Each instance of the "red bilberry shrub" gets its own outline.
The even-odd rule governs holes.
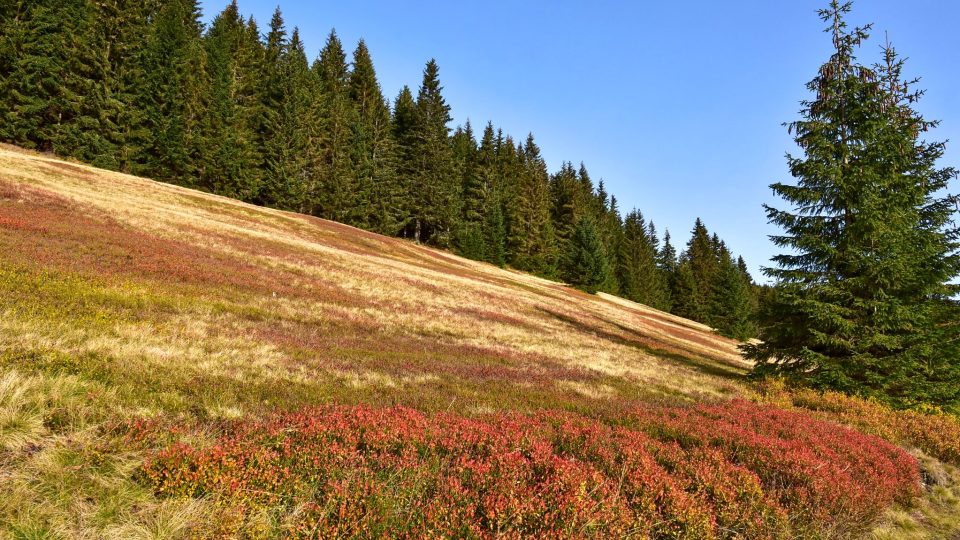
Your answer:
[[[141,468],[141,479],[162,496],[209,496],[242,517],[233,526],[243,528],[243,516],[270,511],[278,534],[305,537],[565,537],[720,538],[847,537],[863,531],[889,504],[916,496],[919,488],[917,464],[907,453],[881,440],[800,414],[739,400],[716,405],[642,408],[616,426],[569,413],[501,414],[472,419],[450,414],[425,415],[408,408],[330,407],[232,423],[215,445],[199,448],[175,443],[155,453]]]

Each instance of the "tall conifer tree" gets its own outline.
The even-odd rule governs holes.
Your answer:
[[[535,142],[533,135],[529,133],[525,145],[518,148],[517,155],[520,166],[515,195],[516,203],[513,208],[515,212],[511,220],[511,235],[509,239],[513,265],[520,269],[549,276],[556,272],[558,254],[556,248],[553,226],[550,216],[550,207],[549,176],[539,148]],[[596,223],[591,223],[595,233]]]
[[[605,249],[594,222],[594,218],[587,216],[579,221],[564,254],[563,277],[571,284],[589,293],[595,293],[605,284],[609,282],[611,271]]]
[[[396,174],[395,146],[391,133],[391,121],[389,108],[380,87],[369,51],[364,41],[360,40],[353,54],[353,68],[349,77],[349,93],[355,112],[351,148],[351,168],[359,194],[357,222],[363,226],[384,234],[396,234],[402,226],[402,196]]]
[[[882,397],[896,404],[908,406],[925,401],[953,407],[960,401],[960,363],[957,344],[956,286],[949,283],[960,271],[957,249],[958,231],[951,221],[956,198],[941,194],[956,170],[936,167],[945,145],[919,139],[935,123],[923,119],[912,107],[921,93],[910,91],[911,83],[900,78],[902,63],[888,46],[884,62],[872,69],[857,62],[856,51],[867,37],[867,28],[849,28],[844,19],[851,5],[834,0],[821,14],[832,40],[834,52],[807,87],[815,97],[803,103],[802,118],[789,126],[804,156],[787,158],[796,184],[776,183],[770,187],[794,207],[790,211],[767,207],[768,218],[786,231],[772,239],[791,252],[775,256],[776,267],[765,270],[776,281],[777,292],[761,333],[762,344],[745,347],[748,355],[756,361],[758,374],[780,373],[820,386]]]
[[[452,149],[449,136],[450,108],[443,96],[439,78],[439,69],[435,60],[431,59],[424,69],[422,82],[417,96],[414,135],[415,144],[414,165],[414,190],[413,237],[418,241],[424,241],[444,247],[449,246],[460,210],[460,185],[455,174]]]
[[[252,19],[244,21],[234,0],[216,17],[204,39],[211,87],[205,137],[205,151],[200,171],[200,186],[211,191],[244,200],[252,200],[258,196],[261,187],[262,141],[259,130],[263,123],[262,88],[260,81],[263,49],[256,24]]]
[[[664,274],[657,266],[657,251],[655,245],[655,236],[651,237],[643,215],[638,210],[634,210],[627,215],[623,225],[623,239],[619,246],[619,251],[617,271],[621,294],[628,299],[660,309],[669,309],[669,291]]]
[[[302,211],[307,205],[313,171],[310,161],[313,137],[317,130],[313,105],[317,92],[316,78],[309,68],[307,58],[297,29],[294,30],[288,44],[284,45],[277,58],[271,49],[279,42],[279,32],[273,30],[274,38],[267,41],[268,60],[277,64],[267,69],[275,76],[268,92],[268,101],[275,109],[271,112],[266,130],[268,134],[265,145],[266,176],[261,194],[261,203],[278,208]],[[277,25],[272,23],[272,28],[277,29]],[[278,22],[275,16],[274,23]]]
[[[391,132],[396,145],[396,163],[397,183],[401,197],[398,206],[398,225],[400,229],[400,235],[407,238],[412,238],[416,227],[413,216],[416,209],[414,205],[417,165],[417,156],[418,148],[416,132],[417,114],[415,99],[409,87],[404,86],[395,99],[391,127]]]
[[[138,174],[166,180],[192,187],[199,187],[197,179],[202,165],[202,153],[205,148],[205,111],[208,105],[210,90],[205,51],[201,39],[202,27],[199,8],[195,0],[169,0],[159,9],[147,31],[142,55],[143,82],[136,97],[136,106],[141,110],[142,126],[134,131],[134,143],[137,149],[133,171]]]
[[[469,196],[475,200],[482,200],[482,205],[474,209],[482,223],[482,228],[484,243],[484,258],[489,262],[502,267],[506,261],[505,245],[506,233],[503,206],[503,179],[499,176],[498,159],[498,141],[492,122],[488,122],[484,130],[477,153],[476,176],[477,183],[473,186],[474,195]],[[465,188],[465,200],[471,190]]]
[[[351,167],[352,134],[351,129],[355,124],[356,112],[349,94],[349,72],[342,44],[335,31],[331,31],[318,59],[314,63],[312,69],[318,82],[319,88],[314,104],[313,116],[318,120],[319,134],[316,143],[316,155],[314,159],[315,191],[308,195],[314,202],[314,213],[326,218],[352,224],[355,217],[354,212],[358,205],[356,178]]]

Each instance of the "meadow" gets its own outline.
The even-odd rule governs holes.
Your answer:
[[[948,538],[960,531],[960,422],[938,411],[900,412],[855,398],[748,382],[736,342],[716,335],[703,325],[608,295],[589,295],[558,283],[312,217],[274,210],[3,146],[0,150],[0,535],[12,538],[429,537],[846,538]]]

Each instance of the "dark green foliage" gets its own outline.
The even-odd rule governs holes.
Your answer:
[[[424,69],[422,82],[417,96],[412,135],[412,150],[406,157],[413,162],[408,165],[412,174],[413,189],[411,193],[412,209],[411,236],[417,241],[423,241],[443,247],[450,245],[460,210],[460,187],[456,174],[452,146],[449,137],[450,107],[442,96],[442,87],[439,81],[439,69],[435,60],[430,60]]]
[[[107,133],[114,129],[109,124],[109,111],[115,105],[108,102],[106,94],[109,66],[103,54],[107,45],[105,37],[98,26],[99,7],[83,0],[43,1],[18,3],[14,17],[5,21],[3,31],[5,70],[0,95],[3,99],[0,135],[4,140],[27,147],[72,156],[97,164],[116,165],[110,161],[115,152]]]
[[[611,272],[608,264],[607,255],[602,241],[592,218],[586,216],[577,223],[564,256],[564,279],[573,285],[589,293],[595,293],[600,287],[609,282]]]
[[[618,255],[620,251],[620,247],[624,240],[623,235],[623,223],[615,197],[610,196],[609,202],[601,198],[600,212],[598,218],[598,229],[608,258],[607,265],[612,270],[618,267]],[[599,289],[611,294],[619,294],[619,285],[616,272],[610,271],[606,282]],[[600,194],[605,196],[605,191],[601,180],[599,187]]]
[[[848,29],[843,20],[851,6],[834,1],[821,15],[828,24],[835,51],[808,86],[815,98],[803,103],[802,118],[789,126],[805,155],[787,159],[797,185],[774,183],[773,190],[793,206],[793,211],[767,207],[768,218],[786,231],[772,240],[790,251],[774,258],[777,267],[765,270],[776,282],[777,292],[763,311],[762,344],[744,349],[757,363],[756,374],[783,374],[818,386],[880,397],[905,407],[922,402],[948,405],[960,402],[960,363],[957,352],[957,307],[951,299],[958,289],[949,283],[960,271],[957,249],[958,232],[951,220],[957,199],[941,194],[956,170],[936,167],[945,145],[923,141],[919,136],[937,123],[924,120],[911,106],[922,94],[910,91],[912,81],[901,80],[902,62],[888,45],[883,63],[869,68],[858,63],[854,53],[868,35],[865,28]]]
[[[215,18],[208,33],[204,37],[207,60],[207,71],[210,81],[210,100],[206,119],[203,154],[200,169],[199,187],[236,198],[250,200],[257,196],[261,188],[262,166],[263,162],[260,131],[265,121],[260,78],[264,52],[254,20],[243,21],[235,1]]]
[[[521,145],[488,122],[478,141],[469,122],[450,135],[451,109],[443,95],[436,61],[427,62],[416,96],[405,86],[390,107],[381,90],[369,50],[361,39],[348,63],[340,38],[332,31],[318,57],[310,64],[296,28],[290,33],[278,7],[264,33],[231,2],[204,29],[197,0],[41,0],[0,2],[0,140],[281,209],[312,214],[383,233],[456,250],[461,255],[550,277],[564,277],[584,288],[618,294],[667,310],[675,303],[677,312],[709,322],[724,301],[710,297],[723,273],[699,268],[718,258],[719,239],[709,239],[714,259],[701,257],[701,240],[679,260],[667,234],[662,249],[654,227],[636,211],[623,220],[616,200],[601,180],[595,187],[585,166],[566,162],[552,176],[531,133]]]
[[[742,340],[755,336],[754,310],[757,303],[755,289],[742,258],[735,261],[723,241],[715,234],[711,235],[700,219],[697,219],[686,248],[678,260],[674,259],[673,248],[667,235],[657,263],[666,274],[671,294],[671,311],[676,314],[702,322],[714,328],[720,334]]]
[[[411,237],[416,225],[412,226],[414,209],[415,184],[417,141],[415,132],[417,119],[416,103],[409,87],[404,86],[394,101],[393,113],[391,125],[391,132],[396,145],[396,168],[397,180],[402,198],[398,203],[398,224],[400,228],[400,235],[407,238]]]
[[[487,196],[484,183],[479,172],[479,151],[469,119],[464,127],[458,127],[451,140],[454,164],[454,173],[459,180],[462,200],[461,209],[455,236],[455,248],[460,255],[476,260],[485,260],[485,246],[483,230],[483,221]]]
[[[278,12],[274,19],[271,33],[272,39],[268,38],[266,71],[273,83],[268,85],[267,102],[271,111],[265,126],[265,178],[259,197],[261,203],[278,208],[304,210],[310,207],[308,195],[314,172],[311,166],[311,145],[315,131],[312,101],[316,98],[317,88],[316,78],[310,70],[298,31],[294,30],[290,40],[287,44],[278,30]]]
[[[484,254],[486,261],[501,267],[506,264],[506,248],[505,244],[506,232],[506,228],[502,206],[499,196],[495,193],[488,201],[488,207],[483,224]]]
[[[619,246],[617,274],[621,293],[625,298],[663,310],[670,309],[670,294],[665,273],[657,265],[656,234],[651,235],[652,228],[648,228],[642,214],[634,209],[625,219],[623,227],[623,238]]]
[[[668,277],[676,273],[678,262],[676,248],[672,245],[670,231],[666,231],[664,235],[663,246],[659,250],[657,256],[657,265]]]
[[[557,256],[553,226],[550,216],[550,204],[549,181],[546,165],[534,140],[533,135],[529,134],[525,145],[517,147],[516,157],[518,163],[515,190],[515,204],[509,209],[513,212],[510,216],[511,229],[507,241],[512,264],[520,269],[548,276],[552,275],[556,272]]]
[[[722,246],[718,256],[718,274],[714,280],[711,301],[709,322],[720,334],[743,341],[755,336],[757,332],[753,319],[756,303],[752,284],[749,277],[733,259],[726,247]]]
[[[476,156],[474,183],[464,189],[464,221],[476,220],[479,216],[484,243],[484,260],[499,266],[506,264],[506,226],[503,209],[504,187],[505,181],[500,175],[498,156],[499,137],[495,134],[492,122],[485,127]]]
[[[354,177],[352,183],[358,191],[358,210],[354,213],[356,217],[354,224],[385,234],[395,234],[401,229],[404,218],[402,211],[402,186],[396,177],[395,146],[391,133],[391,121],[389,107],[381,91],[370,54],[365,42],[361,39],[353,54],[353,68],[349,77],[349,95],[355,112],[351,135],[351,169]]]
[[[307,196],[310,201],[313,213],[329,219],[350,223],[356,219],[357,210],[362,207],[359,200],[357,177],[351,167],[352,129],[357,123],[355,110],[350,96],[349,75],[345,54],[341,43],[335,32],[331,31],[318,59],[314,62],[312,70],[318,82],[318,96],[314,101],[313,116],[316,120],[319,131],[314,143],[311,162],[313,168],[311,174],[315,179]]]
[[[685,251],[680,257],[677,272],[677,277],[673,293],[674,303],[674,313],[697,321],[708,322],[712,299],[713,285],[718,270],[717,252],[706,228],[698,217],[696,221]]]
[[[584,216],[596,216],[596,210],[593,205],[593,188],[585,168],[581,165],[582,174],[579,175],[570,162],[564,162],[560,170],[550,177],[551,209],[551,217],[555,225],[555,232],[559,249],[564,252],[570,240],[577,222]]]
[[[135,106],[141,111],[142,125],[131,129],[136,150],[132,172],[189,186],[198,186],[197,176],[202,165],[202,152],[205,148],[204,113],[209,100],[205,52],[201,40],[202,31],[199,10],[195,0],[170,0],[161,7],[147,31],[142,58],[142,82],[135,98]]]

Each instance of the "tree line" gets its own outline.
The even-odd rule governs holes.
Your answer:
[[[756,332],[750,317],[756,303],[756,289],[743,262],[697,220],[685,250],[678,254],[667,233],[661,241],[654,224],[635,209],[623,216],[616,198],[592,180],[585,166],[568,162],[551,175],[532,134],[518,141],[489,122],[477,133],[469,122],[451,131],[451,108],[444,98],[436,61],[427,62],[417,91],[405,86],[391,102],[383,95],[368,48],[361,39],[349,57],[336,33],[331,32],[317,58],[310,62],[297,29],[288,32],[279,7],[264,32],[232,2],[205,27],[197,0],[43,0],[7,2],[0,9],[0,140],[81,160],[95,165],[220,194],[261,205],[305,213],[452,250],[467,257],[567,281],[590,292],[604,291],[714,325],[724,334],[744,339]]]

